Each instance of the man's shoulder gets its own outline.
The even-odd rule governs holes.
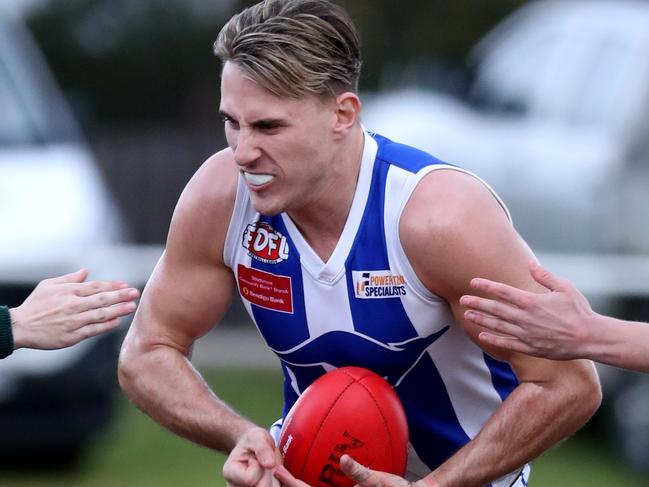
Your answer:
[[[236,194],[239,169],[233,159],[231,149],[225,149],[212,155],[199,167],[186,186],[179,200],[179,205],[188,206],[199,212],[214,212],[219,214],[226,210],[231,210]]]
[[[475,266],[484,255],[493,254],[494,247],[506,247],[510,245],[515,233],[507,214],[495,196],[484,183],[469,173],[453,169],[442,169],[429,172],[417,185],[404,209],[399,227],[400,238],[408,258],[421,273],[422,281],[436,294],[446,296],[448,281],[469,283]]]
[[[449,229],[466,227],[473,219],[489,216],[496,218],[507,218],[507,214],[494,194],[486,184],[470,173],[463,171],[451,166],[445,166],[426,174],[416,186],[404,210],[403,219],[406,224],[410,221],[421,223],[415,227],[424,230],[433,231],[437,228],[442,227]]]
[[[169,232],[168,245],[182,249],[201,252],[203,250],[211,253],[214,249],[224,245],[225,237],[234,206],[236,197],[238,177],[238,169],[234,161],[230,150],[226,149],[209,157],[199,168],[190,180],[183,191],[175,208]],[[179,247],[173,244],[181,243]]]

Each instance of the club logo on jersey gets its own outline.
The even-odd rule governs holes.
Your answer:
[[[243,234],[242,244],[252,258],[268,264],[275,264],[288,259],[289,253],[289,248],[287,238],[265,222],[257,222],[252,224],[248,224]]]
[[[371,299],[394,298],[406,295],[406,281],[404,276],[399,274],[394,274],[389,270],[379,270],[375,271],[352,271],[352,276],[354,284],[355,296],[360,299]]]

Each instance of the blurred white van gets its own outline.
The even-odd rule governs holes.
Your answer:
[[[99,169],[36,46],[19,18],[0,8],[0,303],[14,306],[19,304],[41,279],[76,270],[83,265],[88,250],[121,242],[123,235],[122,220],[102,178]],[[12,463],[27,459],[30,463],[55,462],[74,459],[89,438],[111,418],[113,400],[118,336],[114,332],[61,351],[39,351],[20,349],[0,363],[0,459]],[[116,269],[102,267],[101,262],[93,260],[91,278],[104,277],[121,278]]]
[[[649,2],[634,0],[548,0],[528,2],[497,26],[470,53],[472,70],[465,96],[455,97],[437,91],[411,87],[365,97],[362,117],[368,129],[422,149],[446,161],[474,171],[494,187],[511,210],[515,226],[536,252],[561,265],[543,261],[553,270],[573,279],[600,311],[617,312],[623,309],[646,321],[649,315],[649,116]],[[649,376],[601,366],[606,412],[621,452],[630,465],[649,472]]]
[[[647,213],[649,206],[649,119],[646,115],[649,108],[649,2],[631,0],[552,0],[527,3],[494,29],[472,50],[472,77],[465,97],[457,98],[435,91],[413,88],[377,94],[364,102],[364,121],[367,127],[398,141],[415,145],[442,159],[475,171],[495,188],[509,206],[518,230],[535,249],[554,252],[629,253],[649,253],[649,229]]]

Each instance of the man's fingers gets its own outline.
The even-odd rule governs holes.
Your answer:
[[[237,461],[226,461],[223,467],[222,473],[224,478],[227,479],[227,485],[232,486],[256,486],[263,477],[265,473],[265,469],[261,467],[257,460],[253,458],[245,458]]]
[[[552,291],[569,291],[572,287],[567,280],[557,277],[548,270],[540,266],[538,262],[532,261],[530,264],[530,272],[533,278],[540,284]]]
[[[91,309],[85,311],[72,318],[73,323],[79,328],[87,326],[91,324],[102,323],[127,315],[135,311],[137,305],[133,302],[126,302],[124,303],[120,303],[110,306]]]
[[[280,482],[282,486],[287,487],[309,487],[308,484],[296,478],[283,466],[279,465],[275,470],[275,476]]]
[[[357,462],[352,458],[346,454],[341,457],[340,462],[340,466],[344,473],[358,484],[361,484],[365,482],[370,478],[372,471],[368,468]]]
[[[87,269],[80,269],[78,271],[49,279],[47,280],[54,283],[79,283],[84,282],[87,277],[89,273]]]
[[[116,291],[108,291],[84,297],[80,299],[80,309],[84,311],[103,308],[122,303],[126,303],[139,298],[140,294],[138,290],[134,288],[127,288]]]
[[[123,289],[128,287],[127,282],[112,280],[102,280],[98,281],[92,281],[80,283],[76,288],[74,292],[76,296],[83,297],[90,296],[98,293],[118,290]]]
[[[261,479],[256,483],[256,487],[281,487],[281,484],[279,480],[275,475],[272,469],[265,469]]]
[[[465,295],[460,298],[460,304],[472,310],[483,313],[506,320],[510,322],[516,323],[522,320],[521,312],[519,308],[508,304],[493,300],[470,295]],[[475,320],[468,317],[466,318],[475,321]]]
[[[115,318],[108,321],[101,323],[96,323],[85,325],[78,330],[79,337],[78,341],[92,337],[106,332],[111,330],[115,328],[119,325],[120,320],[119,318]]]
[[[258,432],[263,435],[263,441],[255,444],[253,447],[254,456],[263,468],[270,469],[274,467],[279,463],[275,445],[273,439],[269,433],[259,427]]]
[[[501,301],[505,301],[520,307],[520,304],[527,294],[527,292],[505,284],[496,282],[482,278],[475,278],[471,280],[470,284],[472,288],[485,293],[493,297],[497,298]]]
[[[478,334],[478,339],[485,344],[502,349],[522,353],[532,354],[533,350],[528,346],[518,339],[513,337],[505,337],[486,332],[482,332]]]
[[[517,325],[493,315],[480,313],[473,310],[468,310],[464,313],[464,317],[468,320],[501,335],[507,335],[518,338],[521,338],[522,329]]]

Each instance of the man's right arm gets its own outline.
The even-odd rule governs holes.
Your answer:
[[[230,451],[245,432],[255,426],[218,399],[190,362],[191,350],[195,340],[206,333],[220,320],[230,304],[235,289],[232,274],[223,261],[223,246],[233,205],[236,186],[236,168],[225,151],[214,156],[203,165],[185,188],[174,213],[165,250],[145,289],[137,312],[123,344],[120,356],[119,375],[120,384],[127,395],[136,405],[160,423],[177,434],[207,447],[226,452]]]

